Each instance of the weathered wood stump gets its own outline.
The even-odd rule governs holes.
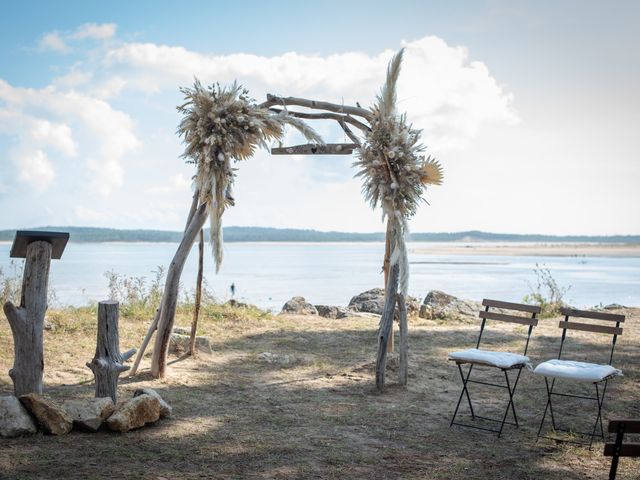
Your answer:
[[[115,404],[117,400],[117,385],[119,375],[130,368],[123,363],[136,353],[136,349],[131,349],[123,354],[120,353],[118,324],[119,314],[119,304],[115,301],[101,301],[98,306],[98,321],[97,342],[95,355],[92,361],[86,364],[94,373],[96,389],[95,397],[110,397]]]
[[[44,361],[43,348],[43,333],[44,319],[47,308],[47,292],[52,246],[48,241],[36,241],[28,244],[22,286],[22,290],[20,306],[16,307],[11,301],[4,304],[3,309],[10,325],[14,341],[14,364],[9,374],[14,384],[14,393],[16,397],[31,393],[42,394]]]

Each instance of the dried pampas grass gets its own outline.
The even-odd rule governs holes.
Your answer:
[[[277,114],[258,106],[248,95],[248,91],[235,82],[231,86],[221,87],[218,83],[205,88],[196,78],[193,88],[181,88],[181,92],[185,95],[185,103],[176,108],[183,116],[177,130],[186,145],[183,155],[187,162],[196,164],[197,170],[194,180],[194,187],[199,193],[199,203],[208,205],[210,220],[210,236],[217,272],[223,259],[222,215],[227,207],[234,205],[232,189],[235,177],[235,170],[232,166],[232,162],[250,158],[258,147],[268,148],[268,142],[282,139],[285,125],[290,125],[300,131],[309,141],[322,144],[322,139],[314,130],[301,120],[290,116],[283,112]]]

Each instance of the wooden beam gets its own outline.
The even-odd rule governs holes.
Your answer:
[[[270,94],[267,94],[267,101],[261,104],[260,107],[265,108],[278,105],[282,106],[287,105],[295,105],[313,109],[330,111],[332,112],[358,116],[371,121],[372,113],[370,110],[358,107],[336,104],[328,102],[311,100],[307,99],[291,97],[282,97]]]
[[[271,149],[271,154],[276,155],[350,155],[358,146],[353,143],[338,143],[336,144],[327,144],[323,145],[313,144],[307,144],[285,147],[277,147]]]

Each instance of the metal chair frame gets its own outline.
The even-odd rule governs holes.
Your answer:
[[[452,418],[450,422],[450,428],[454,425],[464,427],[496,433],[501,437],[505,424],[512,425],[518,428],[519,424],[514,404],[514,396],[524,364],[520,364],[507,368],[503,368],[478,362],[471,362],[455,360],[463,386]],[[537,323],[536,314],[540,312],[540,307],[483,299],[485,310],[478,313],[482,320],[480,331],[476,344],[476,349],[479,348],[487,320],[494,320],[529,325],[523,355],[526,356],[533,328]],[[479,384],[508,390],[509,400],[501,419],[492,418],[479,415],[475,413],[471,400],[468,387],[469,383]],[[486,366],[499,369],[503,372],[505,383],[501,384],[470,379],[473,368],[476,364],[480,366]],[[472,420],[478,419],[501,424],[498,428],[489,428],[467,423],[455,422],[462,400],[466,396],[470,411]],[[531,317],[519,317],[492,312],[489,312],[490,307],[522,311],[531,313]],[[508,373],[511,369],[518,371],[512,386]],[[470,364],[465,376],[462,365],[466,363]],[[510,410],[513,417],[513,422],[507,421]]]
[[[602,422],[602,410],[609,379],[608,377],[596,382],[592,382],[595,388],[595,396],[589,396],[566,393],[559,393],[554,390],[557,378],[553,378],[550,385],[547,376],[544,376],[547,395],[547,401],[544,412],[538,431],[536,441],[542,438],[568,443],[587,446],[591,449],[595,437],[605,438]],[[563,330],[557,359],[562,359],[563,349],[567,334],[567,329],[573,329],[601,333],[609,333],[613,335],[608,365],[611,365],[618,336],[623,332],[620,324],[626,318],[622,315],[617,315],[564,308],[560,309],[566,320],[560,322],[559,327]],[[560,428],[557,425],[553,409],[552,396],[574,398],[595,401],[597,406],[597,415],[591,432],[583,432]],[[553,431],[571,433],[589,437],[589,441],[577,441],[541,434],[548,411],[550,415]],[[591,324],[586,324],[569,321],[570,317],[587,318],[598,320],[611,320],[616,322],[616,327],[609,327]],[[598,386],[602,383],[602,389]],[[599,426],[599,434],[596,433]]]
[[[631,419],[618,418],[610,420],[607,432],[616,434],[614,443],[606,443],[603,452],[605,456],[611,456],[612,460],[609,475],[609,480],[615,480],[620,456],[631,457],[640,457],[640,443],[634,442],[624,442],[624,437],[625,433],[632,434],[640,434],[640,419]]]

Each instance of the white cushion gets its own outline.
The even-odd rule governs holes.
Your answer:
[[[478,349],[467,349],[467,350],[449,353],[449,357],[451,360],[462,361],[473,363],[481,363],[491,365],[500,368],[510,368],[516,365],[530,365],[529,357],[522,355],[506,352],[501,352]]]
[[[585,381],[596,382],[601,381],[610,376],[622,376],[622,372],[612,366],[567,360],[554,359],[542,363],[537,366],[534,371],[535,374],[543,375],[548,377],[563,378]]]

